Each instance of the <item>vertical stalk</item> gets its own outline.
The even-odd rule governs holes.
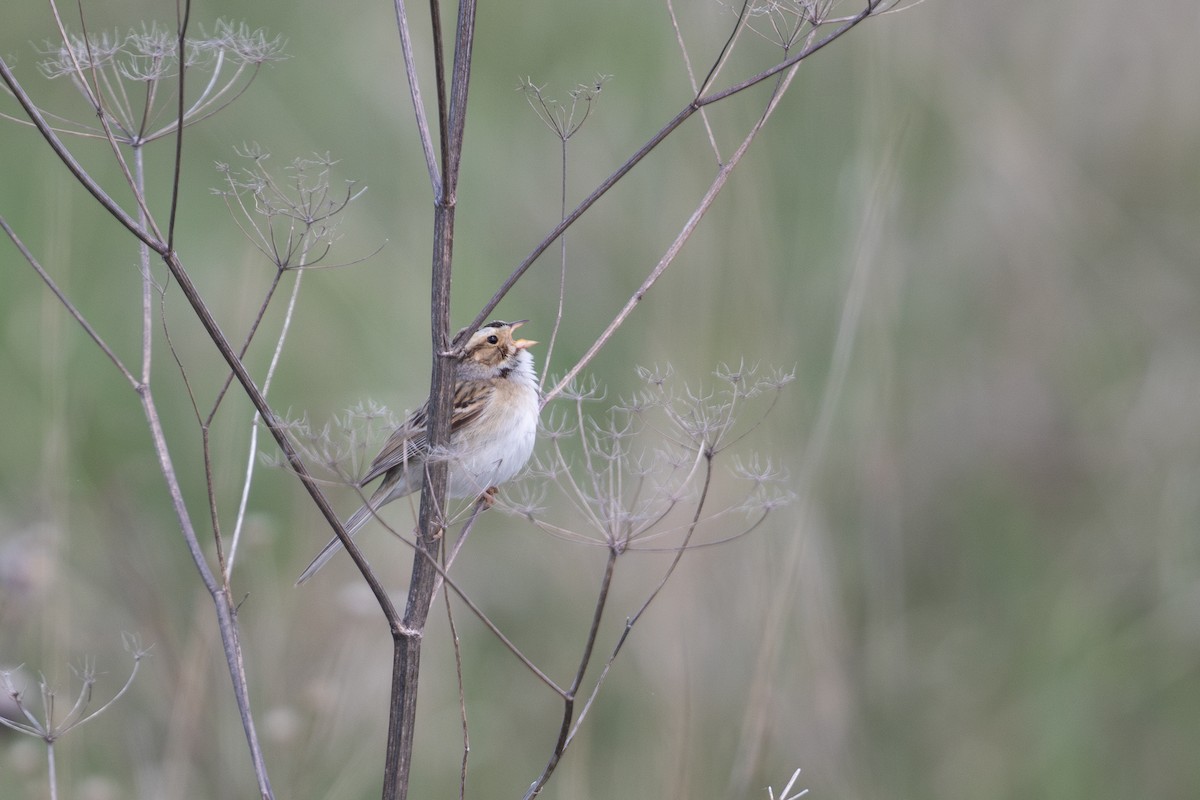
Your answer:
[[[462,0],[459,6],[448,108],[443,121],[443,176],[436,195],[432,262],[431,313],[432,365],[427,437],[431,452],[441,452],[449,444],[455,377],[455,363],[450,340],[450,308],[453,240],[457,181],[460,166],[475,19],[475,0]],[[422,639],[438,575],[436,567],[437,542],[443,531],[446,502],[448,465],[443,459],[429,459],[422,490],[417,541],[405,613],[400,624],[393,624],[393,667],[392,692],[383,793],[384,800],[404,800],[410,781]],[[432,13],[438,13],[438,4],[432,3]]]
[[[52,740],[47,742],[48,785],[48,792],[50,800],[58,800],[55,748],[55,742]],[[47,719],[48,724],[52,722],[48,717]]]
[[[392,627],[393,645],[392,703],[389,723],[383,796],[385,800],[402,800],[407,796],[414,738],[422,637],[433,597],[437,571],[435,565],[438,541],[443,531],[448,465],[444,460],[430,459],[427,463],[420,508],[418,533],[406,607],[402,622]],[[431,451],[436,452],[448,444],[454,385],[454,359],[449,356],[449,308],[454,206],[442,203],[435,208],[435,240],[431,305],[431,323],[434,352],[429,408],[428,435]]]

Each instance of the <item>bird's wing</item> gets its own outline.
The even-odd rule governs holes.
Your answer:
[[[363,486],[392,469],[407,463],[423,460],[428,453],[427,428],[428,404],[412,414],[394,431],[372,463],[366,475],[360,480],[359,485]],[[452,434],[469,421],[478,417],[495,389],[492,381],[464,381],[456,387],[452,410],[451,429]]]
[[[413,413],[393,432],[371,464],[369,470],[359,481],[359,486],[364,486],[393,468],[402,464],[422,459],[427,452],[426,429],[427,408],[423,407]]]

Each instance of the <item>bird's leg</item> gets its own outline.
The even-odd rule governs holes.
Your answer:
[[[498,490],[498,486],[491,486],[481,495],[481,499],[484,501],[486,508],[491,508],[495,502],[495,496]]]

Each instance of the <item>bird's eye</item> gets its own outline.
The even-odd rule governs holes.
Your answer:
[[[499,342],[498,336],[494,335],[487,336],[487,342],[490,344],[495,344]]]

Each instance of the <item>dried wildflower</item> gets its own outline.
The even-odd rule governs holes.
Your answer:
[[[327,154],[295,159],[283,169],[286,177],[279,179],[268,168],[269,154],[257,144],[249,144],[234,151],[249,164],[238,169],[222,162],[215,164],[226,185],[212,191],[224,199],[246,237],[281,271],[317,265],[324,260],[338,237],[339,215],[367,190],[348,180],[343,190],[334,191],[332,187],[332,168],[337,162]]]
[[[564,143],[578,132],[590,114],[593,105],[606,82],[611,79],[610,75],[598,74],[591,82],[578,85],[568,92],[569,102],[565,103],[546,96],[544,92],[545,86],[536,86],[528,76],[521,80],[516,90],[523,92],[530,106],[547,127]]]
[[[99,127],[91,120],[77,123],[58,117],[60,132],[95,138],[111,134],[116,141],[137,147],[174,133],[179,123],[178,78],[180,66],[179,38],[175,31],[150,22],[121,35],[116,31],[69,35],[66,42],[46,45],[38,68],[48,78],[68,77],[94,110],[102,115],[103,122]],[[185,101],[182,122],[185,126],[202,120],[224,108],[245,90],[263,64],[282,59],[284,42],[280,36],[271,37],[261,29],[252,30],[244,24],[218,20],[212,32],[185,39],[183,67],[196,74],[186,83],[193,92]]]
[[[0,671],[0,689],[22,716],[12,719],[0,715],[0,724],[17,732],[41,739],[46,744],[51,797],[57,797],[55,761],[55,745],[62,737],[102,714],[118,701],[128,691],[137,675],[141,661],[148,655],[148,649],[142,647],[135,635],[123,634],[123,643],[133,660],[133,666],[124,684],[111,699],[99,707],[89,711],[93,698],[93,690],[98,680],[94,660],[86,659],[82,666],[70,668],[81,685],[75,701],[64,715],[56,715],[57,694],[42,675],[38,683],[42,713],[40,718],[26,701],[24,689],[18,687],[12,671]]]
[[[721,383],[713,389],[674,384],[672,368],[637,368],[648,388],[599,415],[589,414],[583,402],[575,401],[572,411],[552,407],[543,426],[543,439],[551,453],[544,453],[527,473],[529,481],[543,488],[549,483],[559,488],[583,526],[550,520],[539,503],[523,502],[508,510],[530,519],[550,534],[574,540],[598,542],[618,552],[636,548],[670,549],[670,536],[687,546],[698,522],[710,523],[735,511],[750,512],[752,523],[720,536],[722,540],[745,533],[792,496],[780,486],[787,474],[767,459],[754,455],[732,461],[732,476],[745,486],[738,499],[716,511],[705,511],[712,485],[714,459],[745,437],[772,407],[774,398],[750,420],[738,421],[749,399],[780,390],[791,375],[741,364],[736,367],[723,365],[714,372]]]
[[[748,18],[747,27],[756,34],[787,52],[812,34],[828,20],[835,0],[752,0],[745,12]],[[736,13],[742,13],[742,4],[730,4],[730,8]]]

